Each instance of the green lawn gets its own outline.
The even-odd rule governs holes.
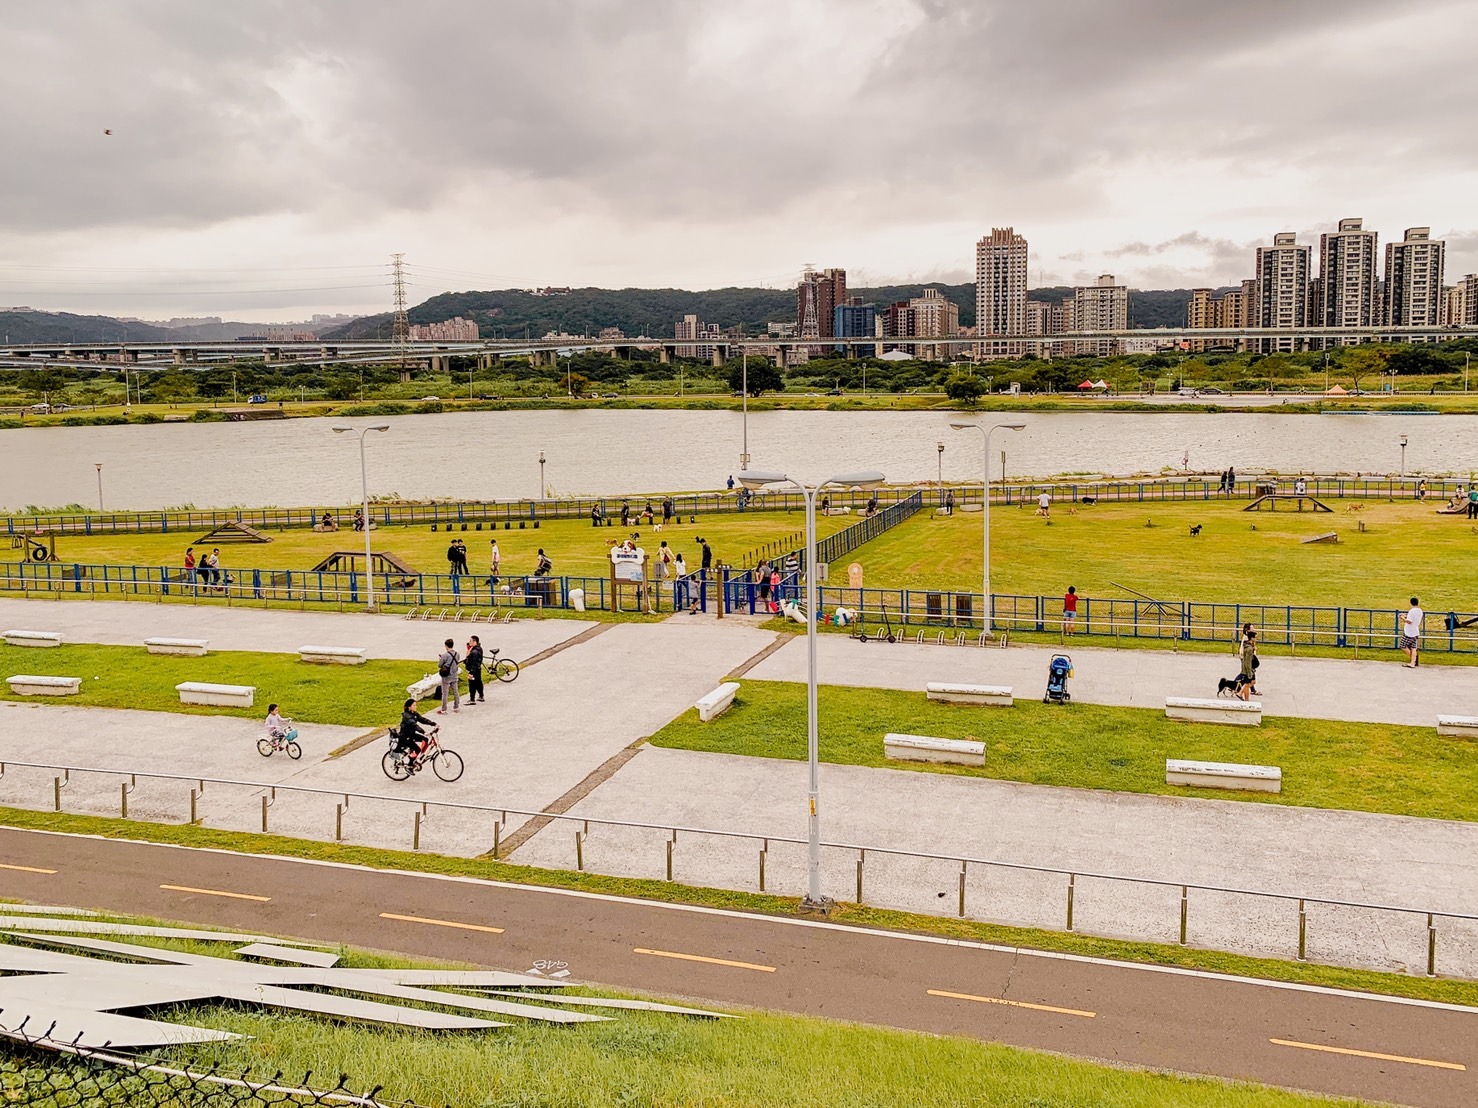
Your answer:
[[[991,516],[991,584],[993,593],[1061,596],[1070,584],[1084,597],[1134,599],[1121,585],[1160,600],[1404,609],[1410,596],[1419,595],[1427,612],[1471,611],[1478,602],[1469,577],[1458,569],[1478,557],[1478,531],[1465,518],[1436,515],[1433,505],[1376,501],[1330,501],[1335,513],[1243,511],[1247,500],[1182,503],[1108,504],[1089,506],[1054,505],[1049,523],[1029,507],[993,508]],[[863,564],[866,587],[981,589],[981,514],[960,512],[948,519],[923,512],[856,551],[847,559]],[[1337,530],[1339,543],[1301,545],[1300,539]],[[1190,537],[1190,526],[1203,525],[1200,536]],[[1364,505],[1358,514],[1345,511],[1352,504]]]
[[[53,649],[19,648],[0,644],[0,678],[13,674],[75,676],[83,678],[80,695],[65,698],[16,696],[0,681],[0,699],[56,704],[263,718],[269,702],[281,703],[283,713],[304,722],[366,727],[396,722],[406,687],[435,668],[431,659],[440,630],[428,634],[428,662],[372,660],[360,666],[326,666],[299,662],[296,655],[247,652],[212,652],[204,657],[151,655],[142,647],[95,645],[67,645]],[[174,686],[187,680],[256,686],[256,705],[252,708],[182,705]]]
[[[1473,744],[1437,737],[1434,729],[1265,716],[1261,728],[1191,725],[1167,721],[1161,711],[1074,703],[1063,707],[1022,699],[1010,710],[944,705],[927,701],[922,693],[824,686],[819,690],[821,756],[824,761],[1116,791],[1216,798],[1449,819],[1478,820],[1478,761]],[[734,708],[709,724],[701,724],[691,709],[652,737],[653,746],[796,760],[805,757],[805,685],[746,680]],[[1279,765],[1285,773],[1281,794],[1182,788],[1164,783],[1166,758]],[[883,757],[882,738],[889,731],[985,741],[987,762],[984,768],[893,762]]]

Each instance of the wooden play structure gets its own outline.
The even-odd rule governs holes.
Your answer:
[[[1305,500],[1309,503],[1310,509],[1316,512],[1332,513],[1333,509],[1315,497],[1306,493],[1281,493],[1274,491],[1261,491],[1243,510],[1248,511],[1261,510],[1265,507],[1269,510],[1276,511],[1280,503],[1294,502],[1297,511],[1303,511]],[[1270,485],[1261,488],[1272,488]]]
[[[14,533],[11,538],[11,549],[25,549],[24,560],[36,562],[55,562],[59,560],[55,550],[56,537],[55,533],[37,531],[30,533]]]
[[[396,554],[389,552],[371,552],[373,571],[377,577],[384,576],[387,587],[409,587],[414,584],[420,573]],[[316,572],[363,572],[364,551],[336,551],[323,559],[311,569]]]
[[[235,543],[268,543],[273,541],[271,537],[256,529],[240,521],[231,521],[218,527],[194,541],[194,545],[217,545]]]
[[[1325,533],[1300,539],[1300,544],[1314,544],[1319,543],[1338,544],[1338,533],[1335,531]]]

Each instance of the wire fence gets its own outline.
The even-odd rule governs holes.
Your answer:
[[[120,1108],[147,1105],[157,1108],[265,1108],[282,1105],[313,1105],[337,1108],[419,1108],[412,1101],[381,1099],[379,1086],[361,1094],[353,1091],[348,1075],[341,1075],[331,1087],[314,1086],[311,1072],[295,1082],[280,1072],[265,1080],[215,1067],[204,1069],[178,1067],[109,1050],[106,1043],[94,1048],[83,1044],[79,1038],[69,1042],[50,1038],[56,1024],[44,1032],[28,1030],[26,1020],[13,1030],[0,1030],[0,1100],[24,1108]]]

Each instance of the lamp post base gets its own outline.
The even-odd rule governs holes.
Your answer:
[[[823,895],[819,900],[812,900],[808,895],[802,897],[799,906],[799,911],[825,915],[829,915],[836,902],[831,898]]]

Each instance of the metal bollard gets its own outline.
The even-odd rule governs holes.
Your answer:
[[[1306,915],[1305,902],[1301,897],[1298,902],[1299,908],[1299,931],[1297,960],[1306,961]]]
[[[60,777],[54,777],[54,810],[60,813],[62,809],[61,800],[61,795],[62,781]]]
[[[269,803],[267,795],[263,794],[261,801],[261,827],[262,833],[268,833],[268,811]]]
[[[342,832],[343,812],[343,805],[339,802],[336,806],[336,822],[335,841],[342,841],[343,836]]]
[[[766,887],[766,860],[767,850],[763,846],[759,852],[759,882],[758,887],[760,892],[764,892]]]
[[[129,787],[126,782],[120,782],[121,796],[121,818],[128,818],[128,797]]]
[[[501,822],[495,822],[493,830],[493,835],[492,856],[495,860],[499,858],[500,846]]]
[[[865,855],[865,850],[860,850],[858,859],[856,865],[856,903],[860,905],[863,903],[863,879]]]
[[[578,829],[575,833],[575,840],[577,871],[583,871],[583,834]]]
[[[196,790],[192,788],[190,791],[190,817],[189,822],[191,826],[198,822],[197,809],[197,799],[198,795]]]
[[[1435,963],[1437,935],[1432,912],[1427,914],[1428,935],[1428,957],[1427,972],[1428,976],[1436,977]]]
[[[1181,891],[1180,918],[1180,934],[1179,939],[1180,945],[1185,945],[1187,941],[1188,893],[1187,887],[1183,885]]]
[[[1070,932],[1073,931],[1073,920],[1075,885],[1075,874],[1070,874],[1067,892],[1067,905],[1066,930]]]
[[[673,881],[673,849],[676,838],[667,840],[666,847],[666,881]]]
[[[413,850],[420,850],[420,845],[422,818],[422,812],[417,810],[414,814],[413,839]]]
[[[968,863],[962,861],[958,881],[958,915],[963,918],[965,916],[967,868]]]

